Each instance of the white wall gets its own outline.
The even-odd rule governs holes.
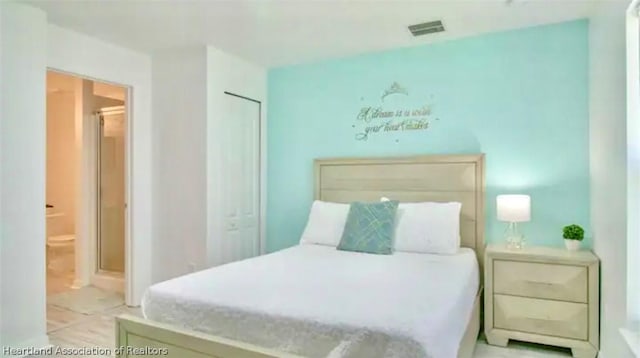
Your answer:
[[[27,347],[41,347],[49,343],[46,335],[45,270],[45,120],[46,17],[43,11],[19,4],[0,2],[0,94],[0,163],[1,167],[0,182],[0,195],[2,208],[0,212],[0,317],[0,346]]]
[[[75,233],[76,163],[75,124],[75,93],[68,91],[47,93],[46,106],[47,113],[46,118],[46,203],[54,206],[53,210],[58,213],[63,213],[63,217],[58,217],[47,220],[47,236]]]
[[[126,267],[128,290],[126,298],[127,305],[139,305],[144,290],[151,284],[152,218],[152,145],[151,84],[151,57],[146,55],[106,43],[91,37],[52,25],[48,26],[47,66],[54,69],[78,75],[123,85],[130,86],[133,98],[133,102],[128,102],[132,110],[129,132],[132,137],[132,145],[129,149],[131,156],[131,161],[128,166],[133,180],[130,184],[130,200],[128,207],[133,224],[129,234],[132,247],[126,254],[134,256],[133,267]]]
[[[627,300],[628,304],[627,311],[629,323],[640,324],[640,220],[636,220],[640,217],[640,20],[637,6],[639,1],[636,0],[627,12],[626,25],[627,37],[626,41],[627,71],[627,157],[628,183],[627,181],[628,218],[633,218],[628,221],[627,246]],[[638,330],[639,325],[634,329]]]
[[[627,205],[626,195],[627,175],[626,165],[627,153],[626,141],[625,70],[625,12],[626,4],[622,2],[603,2],[590,21],[590,153],[592,226],[594,238],[594,250],[601,260],[601,358],[624,358],[632,356],[619,332],[619,328],[626,326],[626,275]]]
[[[2,243],[4,235],[4,231],[2,221],[4,219],[2,207],[3,206],[2,193],[3,183],[2,176],[3,178],[2,161],[2,154],[3,142],[2,135],[0,135],[0,304],[2,304],[2,284],[3,280],[2,249]],[[4,30],[4,20],[3,22],[4,14],[4,8],[0,3],[0,91],[4,90],[1,84],[3,83],[3,50],[2,41]],[[2,337],[4,328],[2,326],[3,318],[2,309],[0,305],[0,345],[3,341]],[[2,99],[0,96],[0,133],[1,133],[4,115],[3,110]]]
[[[223,230],[223,224],[222,215],[215,215],[224,211],[217,206],[223,202],[222,194],[225,189],[216,185],[222,182],[218,175],[223,169],[217,165],[221,162],[220,158],[226,151],[219,145],[222,141],[218,138],[219,128],[226,118],[223,108],[224,108],[225,91],[257,100],[261,102],[261,190],[260,206],[262,227],[261,228],[261,251],[265,253],[265,242],[266,174],[266,147],[267,73],[266,69],[250,63],[244,60],[211,47],[207,47],[207,104],[208,108],[207,135],[207,207],[208,214],[207,231],[207,265],[212,266],[224,261],[221,256],[225,253],[220,249],[219,242],[216,238],[220,236],[219,230]]]
[[[225,150],[219,146],[218,126],[225,118],[223,99],[227,91],[262,101],[262,119],[266,118],[266,70],[211,47],[200,47],[171,49],[155,53],[153,57],[154,163],[154,205],[155,235],[153,275],[153,281],[165,280],[188,272],[216,265],[222,261],[217,238],[222,222],[218,205],[223,188],[216,186],[220,181],[216,175],[225,169],[218,166],[220,154]],[[265,131],[262,135],[262,148],[266,149]],[[264,167],[267,151],[263,150],[262,162]]]
[[[155,220],[153,262],[153,282],[161,281],[187,273],[193,269],[205,268],[206,209],[206,122],[207,118],[206,93],[206,47],[174,49],[156,53],[153,57],[153,111],[154,115],[153,136],[154,168],[154,209],[153,213]]]

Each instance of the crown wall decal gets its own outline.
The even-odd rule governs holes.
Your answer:
[[[386,89],[381,97],[381,100],[384,101],[385,97],[386,97],[393,94],[400,94],[409,95],[408,90],[396,82],[395,82],[387,89]]]

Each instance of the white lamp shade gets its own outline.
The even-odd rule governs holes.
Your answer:
[[[526,195],[498,195],[496,200],[497,202],[497,219],[501,221],[510,222],[525,222],[530,221],[531,212],[530,211],[530,196]]]

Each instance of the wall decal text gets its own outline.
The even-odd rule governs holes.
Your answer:
[[[351,126],[356,129],[355,140],[367,141],[371,135],[384,134],[389,134],[406,131],[424,130],[429,129],[432,120],[440,120],[437,118],[432,118],[432,104],[425,104],[418,108],[407,108],[401,104],[384,104],[385,98],[394,95],[398,95],[409,96],[408,90],[400,85],[395,81],[389,88],[384,91],[380,99],[381,103],[374,106],[368,106],[362,107],[356,117],[356,124]],[[363,97],[360,101],[364,101]],[[400,141],[396,138],[396,142]]]

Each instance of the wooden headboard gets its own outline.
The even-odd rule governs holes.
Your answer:
[[[413,202],[428,201],[443,202],[454,201],[462,203],[461,216],[461,245],[475,250],[482,267],[484,251],[484,189],[484,153],[471,155],[436,155],[394,158],[355,158],[319,159],[315,160],[315,199],[325,201],[349,203],[355,201],[379,201],[382,196],[403,202]]]

